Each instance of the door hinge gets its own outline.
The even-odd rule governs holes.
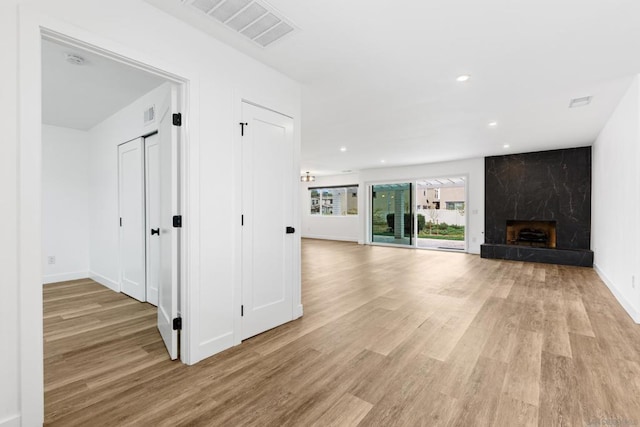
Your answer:
[[[122,219],[120,216],[119,221],[119,226],[122,227]]]
[[[174,126],[182,126],[182,114],[180,113],[174,113],[172,116],[172,122]]]
[[[182,330],[182,320],[179,316],[178,318],[174,318],[172,324],[173,322],[173,330]]]
[[[182,226],[182,216],[180,215],[177,215],[173,216],[173,227],[176,228],[181,228]]]
[[[244,136],[244,132],[245,126],[248,126],[248,123],[244,122],[241,122],[239,123],[241,127],[241,136]]]
[[[244,313],[244,307],[245,306],[241,305],[241,317],[243,317]]]
[[[241,226],[244,226],[244,215],[241,215]]]

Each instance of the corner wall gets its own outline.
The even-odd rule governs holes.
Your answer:
[[[639,281],[640,265],[640,228],[638,224],[640,217],[640,133],[640,88],[639,79],[637,76],[593,145],[592,240],[592,247],[594,251],[594,267],[603,280],[636,323],[640,323],[640,285]]]
[[[42,125],[42,189],[43,201],[42,212],[43,280],[45,284],[88,277],[89,264],[89,150],[91,143],[87,132],[61,127]],[[55,256],[55,264],[48,264],[48,256]]]
[[[303,238],[309,238],[358,242],[359,223],[361,219],[366,217],[366,212],[358,210],[358,215],[340,216],[332,216],[310,215],[310,201],[309,188],[316,187],[346,185],[353,185],[359,183],[359,174],[345,174],[343,175],[327,176],[317,177],[316,182],[305,183],[301,183],[301,192],[302,210],[301,219],[302,229],[301,234]],[[364,196],[363,187],[358,187],[358,201]]]

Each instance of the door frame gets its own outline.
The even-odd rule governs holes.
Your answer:
[[[190,127],[199,128],[199,81],[197,72],[179,63],[167,62],[166,58],[147,51],[141,51],[21,5],[18,20],[18,62],[20,69],[18,88],[19,109],[18,114],[18,207],[20,214],[18,226],[19,334],[21,338],[18,350],[21,362],[20,373],[20,406],[21,420],[24,425],[40,425],[44,419],[43,328],[42,268],[41,263],[42,243],[41,210],[42,138],[41,39],[48,39],[75,46],[163,77],[180,87],[180,111],[188,118],[180,129],[181,211],[184,218],[181,234],[180,277],[180,311],[182,318],[181,360],[187,364],[194,364],[198,358],[197,333],[198,303],[194,297],[199,294],[198,266],[199,256],[199,181],[199,132],[190,132]]]
[[[421,180],[435,179],[449,177],[465,177],[465,206],[469,207],[469,173],[447,173],[445,174],[428,175],[417,177],[412,177],[404,179],[373,180],[364,182],[364,187],[366,190],[364,200],[365,213],[364,218],[365,233],[364,240],[364,244],[368,245],[394,247],[402,248],[428,250],[434,250],[426,248],[419,248],[417,245],[417,236],[413,241],[412,245],[402,245],[386,243],[372,242],[372,235],[371,219],[372,213],[372,189],[373,185],[412,183],[412,198],[415,205],[417,187],[416,183]],[[465,247],[464,251],[456,250],[436,249],[444,252],[469,253],[469,220],[470,216],[468,212],[465,216]],[[417,231],[417,213],[414,217],[413,229]]]

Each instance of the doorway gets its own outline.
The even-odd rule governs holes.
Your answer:
[[[417,236],[416,243],[418,248],[460,251],[466,251],[466,177],[443,177],[418,180],[416,184],[416,204]]]
[[[370,240],[372,244],[428,249],[455,251],[467,251],[466,234],[466,205],[467,195],[465,176],[413,180],[409,182],[381,183],[371,185],[370,199],[371,203],[369,219]]]
[[[371,198],[372,202],[371,211],[371,218],[372,242],[405,246],[413,246],[415,239],[413,229],[413,183],[399,183],[397,184],[381,184],[372,186]]]
[[[44,197],[48,188],[55,187],[65,198],[43,202],[43,247],[48,251],[43,253],[47,265],[86,261],[85,265],[74,269],[72,279],[90,279],[114,291],[124,293],[140,301],[147,301],[157,306],[156,326],[171,359],[178,358],[178,334],[182,326],[178,310],[180,262],[179,243],[182,222],[181,177],[179,140],[181,136],[180,94],[183,82],[143,65],[130,63],[121,57],[116,59],[103,51],[58,35],[44,33],[42,43],[42,66],[43,144],[57,146],[43,157],[43,164],[57,163],[57,170],[78,168],[86,171],[86,176],[75,178],[85,182],[82,192],[65,193],[67,182],[50,173],[50,181],[44,185]],[[63,214],[56,218],[64,218],[71,206],[85,205],[86,227],[78,230],[72,221],[53,223],[49,220],[51,211]],[[70,230],[87,243],[75,247],[75,251],[85,255],[75,261],[70,254],[61,250],[67,244],[62,237]],[[85,144],[77,146],[85,156],[69,156],[60,142],[67,135],[81,135]]]

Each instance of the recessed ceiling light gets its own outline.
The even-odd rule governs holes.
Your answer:
[[[586,97],[576,98],[571,100],[570,103],[569,108],[575,108],[584,106],[589,105],[592,99],[592,96],[584,96]]]
[[[495,121],[492,121],[488,123],[488,126],[491,127],[495,127],[499,124]]]
[[[380,163],[385,163],[385,160],[380,160]]]
[[[346,152],[347,150],[347,148],[345,147],[341,147],[340,150],[342,152]]]
[[[470,75],[465,74],[457,77],[456,80],[459,82],[464,82],[468,81],[471,77]]]
[[[510,145],[509,144],[505,144],[504,143],[503,148],[508,149],[506,148],[510,148]]]

